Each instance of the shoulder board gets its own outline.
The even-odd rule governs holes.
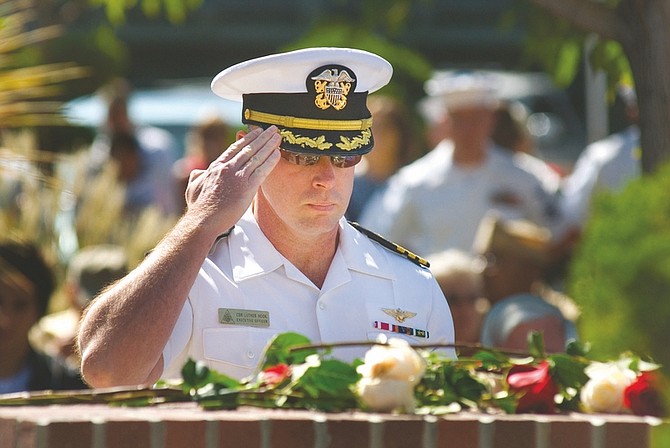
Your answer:
[[[233,230],[235,226],[234,225],[225,232],[219,235],[216,239],[217,243],[220,240],[229,236]]]
[[[219,243],[230,235],[233,230],[235,226],[233,226],[223,233],[218,236],[217,237],[211,247],[209,252],[210,256],[214,251]]]
[[[372,240],[377,242],[386,248],[394,252],[403,256],[417,265],[424,268],[430,268],[430,263],[426,260],[413,253],[401,246],[388,240],[379,234],[363,227],[359,223],[348,220],[349,224]]]
[[[236,226],[233,226],[225,232],[216,237],[214,244],[210,250],[210,253],[222,239],[228,237],[234,228]],[[154,249],[153,248],[145,252],[144,256],[145,258],[152,253]]]

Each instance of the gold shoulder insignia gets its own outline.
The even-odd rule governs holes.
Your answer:
[[[421,267],[426,268],[430,268],[430,263],[426,260],[413,253],[401,246],[388,240],[379,234],[363,227],[358,222],[348,221],[353,227],[374,241],[376,241],[384,247],[403,256],[414,263]]]

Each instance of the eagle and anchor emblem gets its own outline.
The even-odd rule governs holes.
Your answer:
[[[317,75],[312,77],[317,95],[315,99],[315,105],[320,109],[325,110],[332,106],[335,110],[340,110],[346,107],[347,103],[347,96],[355,79],[351,76],[347,70],[335,68],[327,68]]]
[[[406,319],[412,318],[412,317],[416,316],[416,313],[409,311],[401,310],[400,308],[394,309],[386,308],[382,308],[383,312],[392,317],[399,323],[404,323]]]

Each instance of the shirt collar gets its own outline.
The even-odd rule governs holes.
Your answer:
[[[284,264],[284,259],[267,238],[258,225],[253,214],[250,206],[229,235],[230,254],[234,280],[238,281],[272,272]]]
[[[286,266],[288,275],[296,268],[285,264],[286,259],[278,252],[259,227],[250,207],[232,230],[228,238],[230,242],[230,255],[234,281],[238,281],[272,272],[282,266]],[[392,278],[387,259],[378,252],[382,249],[347,223],[344,217],[338,222],[340,235],[338,248],[330,268],[329,277],[333,276],[336,283],[344,283],[350,279],[349,270],[356,271],[384,278]]]
[[[339,248],[349,269],[361,272],[367,274],[387,278],[392,278],[391,271],[386,257],[379,253],[384,249],[359,232],[346,222],[346,218],[342,218],[339,223],[340,227],[340,239]]]

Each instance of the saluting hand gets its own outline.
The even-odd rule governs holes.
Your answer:
[[[205,170],[195,170],[191,173],[186,191],[187,214],[195,213],[214,218],[211,222],[218,227],[218,233],[224,232],[237,222],[249,206],[260,185],[281,158],[278,150],[281,138],[275,125],[265,130],[257,128],[246,134],[232,144]]]

